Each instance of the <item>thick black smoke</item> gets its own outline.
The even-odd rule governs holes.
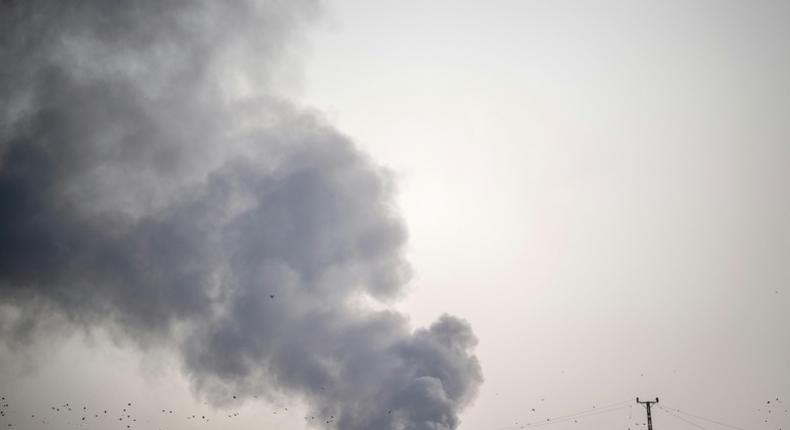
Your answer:
[[[334,416],[335,426],[345,429],[454,429],[458,423],[457,412],[471,400],[482,379],[479,366],[471,351],[476,341],[467,323],[447,315],[427,329],[411,332],[405,318],[396,313],[365,308],[361,296],[383,301],[397,297],[409,276],[409,267],[402,257],[405,229],[392,205],[392,183],[385,172],[316,115],[299,110],[275,94],[274,76],[283,72],[279,59],[293,47],[300,28],[319,11],[313,1],[113,0],[0,1],[0,320],[2,339],[20,345],[46,333],[46,321],[55,318],[73,328],[114,330],[141,347],[173,344],[196,388],[209,398],[222,399],[229,392],[253,395],[285,394],[301,398],[320,416]]]

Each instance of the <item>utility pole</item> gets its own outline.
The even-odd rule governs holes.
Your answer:
[[[637,396],[636,401],[639,404],[645,405],[647,414],[647,420],[648,430],[652,430],[652,425],[651,406],[654,404],[659,402],[659,400],[657,396],[654,401],[640,401],[638,397]]]

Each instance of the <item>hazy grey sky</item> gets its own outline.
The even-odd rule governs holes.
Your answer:
[[[790,395],[790,145],[790,5],[786,2],[664,1],[660,2],[448,1],[336,2],[327,24],[315,34],[305,79],[304,102],[327,112],[333,123],[398,173],[403,213],[410,232],[409,251],[415,270],[414,290],[400,306],[419,325],[446,311],[468,318],[480,339],[478,351],[486,380],[477,403],[464,416],[464,429],[486,429],[541,415],[530,413],[533,404],[545,413],[561,414],[634,396],[662,396],[666,404],[752,428],[788,428],[790,419],[786,414],[765,424],[756,410],[769,399]],[[682,428],[685,423],[657,414],[657,428]],[[619,425],[627,418],[614,412],[608,423]]]
[[[411,352],[383,353],[368,340],[384,332],[385,344],[434,345],[402,331],[430,326],[445,312],[467,320],[479,342],[474,349],[485,379],[472,405],[462,409],[477,385],[474,370],[447,379],[467,382],[447,410],[461,409],[461,430],[498,429],[640,397],[662,397],[660,403],[751,430],[790,428],[790,209],[790,2],[339,1],[322,5],[269,3],[240,28],[200,27],[194,55],[232,46],[205,63],[188,54],[167,61],[163,81],[138,83],[135,52],[118,54],[111,68],[75,69],[114,82],[118,67],[131,84],[109,93],[74,83],[65,96],[122,107],[106,114],[87,107],[75,114],[64,98],[42,90],[47,103],[67,113],[48,136],[115,141],[129,115],[153,109],[144,91],[186,76],[185,89],[202,88],[217,74],[231,84],[222,91],[261,94],[263,98],[232,109],[202,108],[216,94],[176,95],[153,105],[159,115],[144,121],[144,135],[169,142],[170,153],[147,149],[116,157],[95,149],[65,149],[52,178],[75,178],[67,184],[34,186],[84,206],[63,218],[63,205],[32,206],[71,230],[85,228],[84,216],[120,209],[133,217],[157,214],[126,234],[141,241],[110,249],[121,256],[145,254],[150,239],[175,229],[160,258],[125,263],[108,272],[53,268],[32,281],[111,282],[100,291],[134,333],[121,336],[93,327],[88,344],[80,333],[58,343],[43,335],[31,347],[19,349],[9,329],[19,298],[22,257],[2,253],[4,324],[0,391],[11,391],[27,413],[61,402],[107,404],[107,393],[134,401],[140,417],[169,428],[194,428],[197,424],[155,413],[162,408],[222,414],[192,397],[225,395],[229,387],[207,387],[200,375],[251,395],[263,393],[274,406],[250,399],[225,411],[241,411],[241,417],[204,424],[216,428],[305,428],[303,408],[333,403],[309,385],[322,377],[305,371],[310,366],[287,362],[295,350],[312,357],[337,356],[333,347],[311,339],[311,329],[328,320],[345,329],[327,328],[316,336],[342,342],[350,368],[357,351],[377,394],[349,393],[365,381],[338,388],[338,411],[346,398],[379,407],[387,374],[375,365],[412,357]],[[200,317],[215,306],[210,288],[183,296],[187,280],[222,277],[225,270],[242,270],[221,310],[244,316],[231,321]],[[140,282],[167,295],[144,295],[150,314],[138,322],[140,302],[118,304],[126,285],[110,275],[152,265],[163,273]],[[633,407],[546,428],[594,427],[633,428],[644,412]],[[91,242],[74,248],[92,257],[121,227],[103,220],[86,231]],[[222,355],[227,349],[274,368],[276,384]],[[263,209],[248,216],[201,209],[238,195],[241,211],[260,199]],[[208,170],[220,185],[173,199],[168,196]],[[287,222],[257,224],[257,220],[321,213],[294,223],[316,229],[280,235]],[[250,292],[265,307],[272,287],[287,304],[274,314],[249,305]],[[104,301],[78,306],[77,325],[104,316]],[[209,272],[166,273],[168,265],[184,267],[181,249]],[[657,410],[655,429],[692,429],[690,425]],[[86,115],[106,120],[93,134],[68,126]],[[8,160],[30,160],[9,150],[4,130],[4,185],[14,183]],[[247,273],[250,258],[287,261],[297,276],[272,263]],[[23,212],[8,194],[0,194],[4,220]],[[76,43],[69,47],[91,59],[105,55],[98,46]],[[221,330],[255,334],[254,346],[228,340]],[[348,271],[311,280],[309,275],[334,265],[339,260]],[[257,18],[264,20],[262,45],[239,43],[255,35]],[[381,320],[373,309],[390,309],[411,321]],[[142,63],[158,70],[162,53],[145,51]],[[20,95],[18,105],[4,102],[4,122],[26,104]],[[93,162],[103,167],[87,177],[69,173]],[[362,407],[348,413],[363,427],[372,422]],[[206,69],[184,75],[178,62],[204,64]],[[150,318],[167,328],[160,337],[148,336]],[[277,318],[289,322],[275,331],[256,332]],[[37,252],[31,236],[18,236],[0,231]],[[198,331],[191,336],[172,335],[181,323]],[[165,31],[163,37],[178,47],[184,34]],[[234,76],[246,67],[267,72],[262,76]],[[422,400],[394,396],[410,411]],[[316,125],[303,110],[322,115],[328,125]],[[465,354],[455,354],[444,363],[469,363]],[[218,264],[222,250],[242,257]],[[357,235],[378,244],[356,249]],[[252,374],[265,389],[238,381]],[[323,244],[344,254],[312,252]],[[71,303],[68,293],[56,295],[55,303]],[[4,51],[7,59],[28,58],[19,52]],[[22,92],[4,81],[3,94]],[[411,375],[408,365],[396,368],[396,375]],[[223,166],[222,161],[240,158],[247,162]],[[225,11],[223,20],[234,20],[238,11]],[[179,343],[173,348],[155,346],[162,341]],[[400,218],[390,212],[391,201],[399,207]],[[238,232],[257,232],[261,235],[238,238]],[[341,310],[322,313],[327,302]],[[707,430],[723,427],[697,420]],[[349,140],[371,155],[357,154]],[[185,98],[198,108],[182,110]],[[266,142],[253,152],[249,141]],[[73,64],[54,54],[56,64]]]

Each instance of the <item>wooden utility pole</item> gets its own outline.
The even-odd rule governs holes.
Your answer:
[[[651,406],[654,404],[659,402],[659,400],[657,396],[654,401],[640,401],[638,397],[637,396],[636,401],[639,404],[645,405],[647,414],[647,420],[648,430],[652,430],[652,425]]]

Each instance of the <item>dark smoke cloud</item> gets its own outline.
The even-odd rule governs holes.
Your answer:
[[[55,1],[2,1],[0,5],[0,263],[0,332],[6,342],[22,345],[48,333],[46,322],[54,317],[79,330],[110,329],[143,348],[155,345],[171,347],[183,358],[184,368],[200,393],[220,404],[229,392],[251,395],[289,395],[304,399],[318,416],[334,415],[337,427],[345,429],[455,429],[458,411],[470,402],[482,380],[479,366],[471,351],[477,342],[466,322],[446,315],[428,328],[411,332],[403,315],[365,308],[360,296],[386,301],[398,297],[410,271],[401,251],[407,235],[393,206],[390,176],[315,114],[298,109],[276,95],[275,79],[282,56],[298,42],[298,30],[320,11],[312,1]]]

